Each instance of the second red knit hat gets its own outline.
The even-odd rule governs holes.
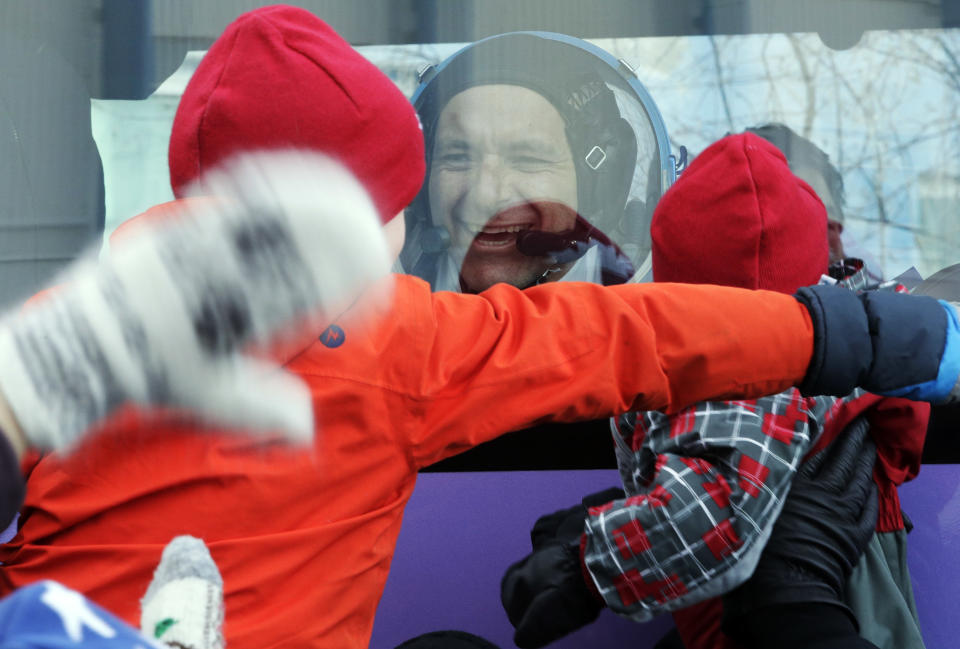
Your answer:
[[[792,294],[800,287],[816,283],[828,267],[827,217],[824,205],[809,185],[791,173],[784,155],[769,142],[752,134],[731,135],[713,144],[701,153],[656,206],[651,225],[653,274],[655,281],[714,284],[754,289],[766,289]]]

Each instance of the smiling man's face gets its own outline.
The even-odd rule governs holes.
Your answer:
[[[576,173],[561,114],[544,98],[528,88],[509,85],[486,85],[468,89],[454,96],[439,115],[428,190],[431,211],[435,219],[449,229],[455,259],[461,260],[461,278],[465,291],[479,292],[501,281],[523,288],[533,283],[552,266],[550,258],[522,255],[516,247],[517,235],[524,230],[559,232],[573,229],[576,220],[577,200]]]

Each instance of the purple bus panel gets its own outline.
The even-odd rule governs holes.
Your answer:
[[[406,512],[388,582],[379,607],[371,643],[373,649],[389,649],[414,636],[431,631],[454,629],[475,633],[506,649],[513,647],[511,627],[499,602],[499,582],[506,567],[529,552],[529,529],[539,515],[576,504],[583,495],[620,484],[616,470],[593,470],[589,471],[536,471],[433,473],[421,475]],[[929,465],[924,465],[919,478],[901,489],[903,508],[916,526],[909,538],[909,561],[923,632],[928,649],[954,649],[960,624],[955,602],[960,601],[960,465]],[[673,625],[667,616],[639,625],[605,611],[596,623],[549,646],[559,649],[626,646],[648,649]]]

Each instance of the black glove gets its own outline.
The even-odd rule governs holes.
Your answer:
[[[846,581],[874,533],[878,508],[876,486],[872,478],[877,449],[867,434],[869,426],[864,418],[856,421],[826,449],[812,458],[801,467],[753,576],[743,585],[727,594],[724,599],[724,630],[736,639],[764,607],[805,603],[829,604],[841,608],[857,623],[852,613],[842,601]]]
[[[603,606],[603,601],[588,587],[580,557],[580,541],[583,534],[587,508],[624,497],[622,489],[611,489],[584,497],[582,504],[541,517],[530,532],[534,552],[508,568],[501,583],[501,599],[510,621],[515,628],[514,642],[518,647],[527,648],[541,647],[595,620]]]
[[[501,599],[510,621],[515,627],[514,642],[518,647],[527,648],[541,647],[595,620],[602,607],[601,601],[588,589],[581,566],[579,550],[579,539],[565,543],[555,542],[544,545],[508,569],[501,583]]]
[[[768,606],[761,613],[743,621],[742,632],[736,636],[737,645],[745,649],[830,649],[878,649],[877,645],[859,637],[856,623],[840,608],[831,604],[803,602]]]
[[[587,518],[587,508],[602,505],[612,501],[625,498],[625,494],[622,488],[613,487],[608,489],[585,496],[582,500],[581,504],[545,515],[538,519],[531,530],[531,541],[534,551],[545,544],[562,540],[566,541],[574,539],[578,542],[584,531],[583,521]]]

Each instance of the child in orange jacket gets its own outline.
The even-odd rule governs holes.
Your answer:
[[[222,573],[226,607],[225,633],[230,649],[278,647],[366,647],[406,503],[412,493],[418,469],[504,433],[541,422],[592,419],[638,409],[673,411],[706,398],[755,397],[799,384],[808,392],[848,393],[858,383],[879,391],[919,386],[925,399],[948,399],[960,367],[960,351],[952,352],[953,312],[935,301],[902,296],[864,301],[839,289],[810,290],[797,296],[692,285],[545,285],[522,291],[500,284],[478,295],[434,293],[418,278],[393,277],[393,306],[358,326],[345,317],[311,333],[314,342],[284,365],[310,388],[314,415],[314,446],[306,451],[255,443],[215,429],[198,436],[196,424],[129,412],[109,422],[73,456],[49,455],[33,467],[18,535],[1,551],[3,590],[53,576],[131,621],[165,543],[184,532],[203,538]],[[422,137],[413,109],[391,82],[313,15],[288,7],[266,7],[239,17],[210,48],[185,93],[172,129],[170,163],[174,187],[239,149],[295,146],[338,156],[366,187],[387,231],[423,181]],[[839,373],[826,349],[843,346],[854,358]],[[142,425],[152,432],[134,445],[125,442],[124,433]],[[878,314],[893,326],[872,331],[865,323]]]

